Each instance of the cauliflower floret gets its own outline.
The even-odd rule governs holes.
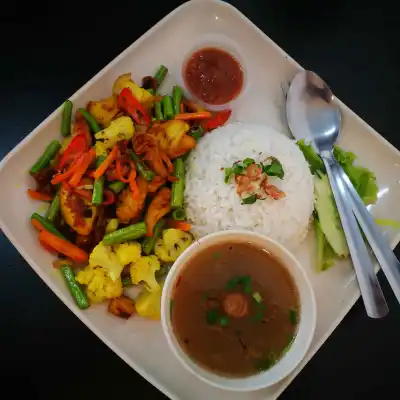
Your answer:
[[[157,240],[154,251],[157,257],[161,260],[165,262],[172,262],[176,261],[179,256],[192,244],[193,238],[191,234],[178,229],[167,229],[163,231],[162,237]]]
[[[119,118],[118,118],[111,122],[110,126],[99,132],[95,134],[95,139],[104,139],[104,145],[109,149],[113,148],[116,143],[121,140],[129,140],[133,137],[134,131],[134,127],[132,119],[129,117],[124,116]]]
[[[141,257],[137,262],[131,264],[130,272],[132,283],[135,284],[142,282],[146,285],[148,291],[152,292],[159,289],[159,285],[156,280],[155,276],[155,272],[160,269],[160,262],[155,255]]]
[[[122,265],[126,265],[128,264],[137,262],[140,258],[141,254],[141,245],[137,242],[131,242],[129,243],[125,243],[114,246],[114,249],[119,261]]]
[[[86,291],[91,302],[98,303],[108,299],[116,298],[122,295],[123,289],[121,279],[114,281],[110,278],[107,270],[101,267],[93,267],[89,265],[80,271],[75,277],[76,281],[83,285],[87,285]]]
[[[119,279],[124,266],[119,260],[116,254],[112,251],[112,247],[104,245],[101,241],[93,250],[89,257],[89,265],[92,267],[100,266],[107,270],[111,279],[116,282]]]
[[[159,320],[161,317],[161,299],[163,283],[156,290],[151,292],[144,288],[143,289],[138,296],[135,301],[135,307],[138,314],[143,317],[153,319]]]

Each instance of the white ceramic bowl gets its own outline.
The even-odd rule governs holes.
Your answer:
[[[176,356],[186,368],[202,380],[214,386],[224,389],[239,391],[251,391],[267,387],[281,380],[289,375],[304,357],[310,345],[314,333],[316,322],[316,304],[312,287],[300,264],[289,251],[273,240],[261,235],[248,231],[230,230],[209,235],[197,241],[184,252],[177,260],[169,273],[164,286],[161,304],[161,313],[163,329],[170,347]],[[170,302],[176,281],[189,259],[193,257],[206,248],[216,244],[236,241],[250,242],[267,250],[281,261],[291,274],[297,287],[300,298],[300,320],[297,334],[293,344],[281,360],[268,370],[248,377],[240,378],[230,378],[217,375],[205,369],[197,364],[184,352],[174,334],[170,318]]]

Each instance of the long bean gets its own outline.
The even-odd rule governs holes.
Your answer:
[[[173,105],[174,115],[179,114],[180,112],[180,106],[182,101],[183,95],[183,91],[181,87],[177,85],[173,87],[172,96]]]
[[[172,119],[174,115],[173,109],[171,96],[167,95],[165,95],[164,97],[163,95],[162,102],[164,119]]]
[[[47,167],[50,162],[59,151],[61,149],[61,145],[57,140],[53,140],[46,148],[43,154],[33,166],[30,170],[30,173],[36,173],[43,168]]]
[[[98,179],[94,181],[93,187],[92,198],[92,203],[96,205],[100,205],[103,203],[104,193],[104,176],[103,176]],[[96,164],[98,168],[106,158],[104,155],[100,155],[102,156],[97,157]]]
[[[146,234],[147,230],[146,224],[144,222],[140,222],[129,226],[115,231],[105,235],[102,242],[106,245],[112,245],[117,244],[128,241],[137,239],[144,236]]]
[[[178,182],[173,182],[172,187],[171,203],[171,207],[175,209],[182,208],[183,204],[184,197],[185,179],[185,173],[184,162],[182,158],[177,158],[174,162],[174,174],[177,179],[178,177]]]
[[[54,226],[52,222],[37,213],[33,213],[31,217],[31,219],[35,219],[36,220],[42,225],[44,229],[53,234],[65,240],[67,240]]]
[[[185,210],[181,208],[176,208],[178,209],[173,210],[172,214],[171,214],[173,219],[177,221],[182,221],[186,220],[186,215]]]
[[[130,151],[130,154],[131,158],[134,162],[139,173],[144,179],[148,181],[152,181],[155,177],[155,173],[149,169],[148,169],[146,165],[142,163],[139,157],[132,151]]]
[[[50,221],[53,222],[57,217],[59,213],[60,209],[60,191],[57,191],[57,192],[46,212],[45,217],[46,218]]]
[[[114,192],[115,194],[119,194],[124,188],[126,185],[127,184],[121,181],[115,181],[110,184],[109,184],[108,188]]]
[[[160,66],[154,77],[157,81],[158,85],[157,87],[158,89],[164,80],[168,72],[168,68],[163,65],[160,65]]]
[[[151,253],[154,247],[156,242],[160,236],[162,232],[162,230],[166,222],[165,219],[162,219],[158,221],[154,227],[153,232],[153,236],[149,236],[144,239],[142,243],[142,249],[145,254],[148,255]]]
[[[88,123],[93,133],[97,133],[97,132],[101,131],[101,129],[93,115],[83,108],[79,108],[78,110],[84,117]]]
[[[104,176],[102,176],[94,182],[93,186],[92,199],[92,204],[99,205],[103,204],[104,192]]]
[[[154,104],[155,113],[155,117],[157,121],[160,121],[164,119],[164,117],[163,115],[161,101],[156,101]]]
[[[74,272],[70,266],[65,264],[60,267],[60,270],[63,276],[69,290],[77,305],[81,309],[85,309],[89,307],[89,301],[85,292],[81,285],[76,281]]]
[[[63,136],[66,137],[70,135],[71,133],[71,119],[73,104],[70,100],[66,100],[63,105],[63,111],[62,118],[61,131]]]

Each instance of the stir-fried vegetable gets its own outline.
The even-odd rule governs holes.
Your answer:
[[[162,238],[158,239],[155,245],[155,253],[157,257],[161,260],[165,262],[172,262],[176,261],[179,256],[192,244],[193,238],[191,234],[177,229],[165,229],[162,234]]]
[[[28,189],[28,196],[33,199],[50,202],[44,217],[35,212],[31,217],[31,224],[38,232],[40,246],[52,254],[63,257],[53,264],[62,274],[78,308],[85,309],[92,303],[108,302],[108,312],[125,319],[136,314],[157,320],[160,316],[161,287],[159,282],[168,272],[171,265],[193,241],[190,231],[191,225],[186,220],[184,198],[185,176],[185,160],[203,134],[224,123],[230,117],[230,110],[212,113],[186,98],[182,87],[174,85],[171,93],[156,94],[169,71],[162,64],[154,76],[146,76],[141,80],[142,87],[135,83],[130,73],[118,76],[108,97],[91,101],[75,109],[68,99],[60,109],[62,145],[56,140],[52,141],[30,171],[37,187]],[[143,284],[144,288],[135,301],[124,295],[124,287]]]

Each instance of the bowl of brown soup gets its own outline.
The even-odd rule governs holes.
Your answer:
[[[220,388],[241,391],[257,390],[272,385],[289,375],[305,356],[313,337],[316,321],[316,304],[312,287],[301,265],[289,251],[273,240],[253,232],[230,230],[209,235],[195,242],[177,259],[164,284],[161,306],[162,325],[169,345],[173,352],[186,368],[201,379]]]

